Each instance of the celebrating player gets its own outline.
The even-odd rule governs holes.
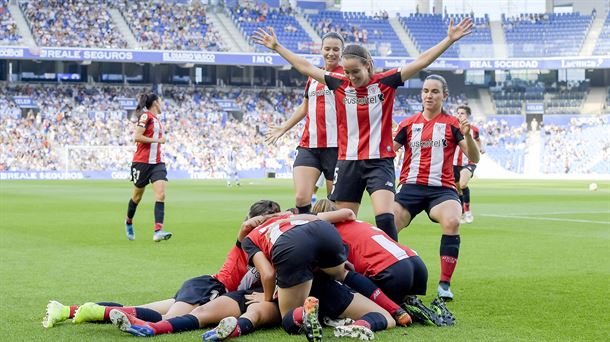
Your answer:
[[[298,147],[293,169],[293,178],[296,195],[296,206],[300,213],[307,213],[311,208],[313,191],[316,186],[316,182],[322,173],[326,180],[327,192],[330,193],[338,154],[337,143],[337,113],[336,108],[337,104],[334,92],[330,91],[326,85],[310,77],[307,81],[305,88],[305,100],[297,109],[291,118],[284,123],[281,127],[273,128],[268,135],[267,142],[274,143],[289,130],[305,117],[306,119],[304,130]],[[339,65],[344,45],[342,36],[334,32],[329,32],[323,36],[321,53],[324,61],[324,70],[330,72],[343,73],[343,67]]]
[[[441,273],[438,291],[439,297],[450,300],[454,297],[450,289],[450,282],[458,258],[460,242],[459,230],[461,207],[455,186],[452,167],[454,151],[459,146],[473,162],[479,161],[479,149],[472,136],[469,122],[464,118],[457,118],[446,113],[442,107],[449,94],[446,80],[441,76],[432,74],[425,79],[421,92],[423,111],[401,122],[396,135],[394,145],[396,150],[405,147],[403,164],[400,176],[401,189],[396,195],[394,206],[396,225],[399,230],[407,226],[416,215],[425,210],[432,221],[440,223],[443,233],[440,247]]]
[[[145,188],[149,183],[153,183],[153,190],[155,194],[155,200],[154,213],[155,221],[153,241],[157,242],[171,238],[172,234],[163,230],[165,201],[165,191],[167,179],[167,173],[165,165],[162,161],[161,150],[161,144],[166,143],[166,138],[160,121],[157,117],[162,111],[161,99],[155,94],[141,94],[139,100],[136,113],[139,117],[135,132],[134,140],[137,144],[137,149],[134,155],[131,167],[131,179],[134,184],[133,193],[128,205],[127,216],[125,221],[126,235],[129,240],[135,240],[135,233],[133,225],[133,219],[138,205],[142,198]]]
[[[470,191],[468,184],[473,175],[476,168],[476,163],[472,162],[460,149],[456,149],[453,161],[454,172],[454,176],[457,187],[458,194],[462,205],[462,215],[460,223],[472,223],[474,219],[470,209]],[[457,107],[457,114],[458,118],[467,119],[471,116],[471,111],[470,106],[462,105]],[[479,148],[480,154],[484,153],[480,139],[478,128],[471,124],[472,135]]]
[[[338,160],[335,170],[334,185],[330,198],[335,201],[338,208],[348,208],[357,213],[359,208],[363,192],[365,188],[370,194],[375,215],[376,225],[396,241],[397,235],[392,208],[395,189],[394,185],[395,179],[393,160],[395,154],[392,144],[392,113],[396,87],[403,85],[405,81],[430,64],[457,40],[471,32],[472,20],[465,19],[454,27],[452,20],[449,25],[447,37],[438,44],[421,54],[415,61],[400,68],[377,74],[373,73],[373,60],[367,49],[359,45],[348,45],[343,52],[343,60],[344,74],[333,73],[319,69],[304,59],[294,54],[279,43],[273,29],[269,27],[268,32],[261,28],[253,34],[253,38],[255,42],[277,52],[300,72],[325,85],[334,92],[337,104],[338,146]]]

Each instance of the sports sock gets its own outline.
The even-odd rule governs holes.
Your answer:
[[[103,320],[105,322],[110,322],[110,319],[109,314],[111,310],[116,309],[117,309],[127,314],[131,315],[136,316],[136,312],[135,307],[112,306],[106,306],[105,308]]]
[[[149,322],[158,322],[162,320],[162,315],[158,312],[154,310],[147,308],[145,308],[135,307],[135,316],[139,319]]]
[[[464,211],[463,207],[464,203],[464,198],[463,194],[460,194],[459,197],[460,203],[462,207],[462,214]]]
[[[469,187],[467,187],[462,190],[463,192],[463,199],[464,211],[466,212],[470,211],[470,191]]]
[[[73,305],[69,306],[69,314],[68,318],[74,318],[74,316],[79,306],[77,305]]]
[[[237,337],[248,334],[254,330],[254,326],[252,322],[247,318],[243,317],[239,317],[237,321],[237,325],[235,329],[229,337]]]
[[[373,301],[393,315],[397,310],[402,309],[388,297],[369,279],[357,272],[349,271],[344,279],[343,283]]]
[[[376,226],[386,233],[389,237],[396,241],[398,240],[398,235],[397,230],[395,225],[394,216],[392,213],[385,213],[375,216]]]
[[[460,235],[442,235],[440,247],[441,271],[440,281],[450,283],[452,275],[456,266],[457,261],[459,253],[460,239]]]
[[[299,214],[305,214],[310,213],[311,209],[311,202],[310,204],[303,206],[296,206],[297,209]]]
[[[163,228],[164,216],[164,202],[156,201],[158,202],[155,202],[154,212],[155,220],[155,229],[153,230],[157,231],[161,230]]]
[[[367,327],[373,331],[379,331],[387,329],[387,319],[381,313],[375,312],[369,312],[354,322],[354,325],[358,325]]]
[[[298,334],[301,326],[303,325],[303,307],[301,306],[289,311],[282,319],[282,326],[287,333],[292,334]]]
[[[171,324],[172,330],[170,333],[177,333],[181,332],[186,331],[196,330],[200,328],[199,322],[196,316],[189,314],[186,315],[172,318],[166,321]]]
[[[136,203],[131,199],[130,198],[128,205],[127,217],[126,220],[128,224],[131,224],[137,208],[138,204]]]

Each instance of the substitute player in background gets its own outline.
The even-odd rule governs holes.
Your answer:
[[[458,194],[462,205],[462,215],[460,223],[472,223],[474,219],[470,209],[470,191],[468,184],[473,175],[476,168],[476,164],[470,160],[461,149],[456,149],[453,162],[455,182],[456,182]],[[471,116],[471,111],[470,106],[462,105],[457,108],[457,117],[462,120],[467,119]],[[484,152],[481,142],[478,128],[470,124],[472,135],[479,148],[480,153],[483,154]]]
[[[447,83],[442,76],[432,74],[425,79],[421,92],[423,111],[406,119],[400,123],[394,142],[395,151],[405,146],[403,165],[400,176],[401,187],[395,198],[394,211],[396,226],[399,230],[407,226],[416,215],[425,210],[432,221],[440,223],[443,233],[440,246],[441,272],[438,294],[443,299],[450,300],[454,297],[449,286],[458,258],[460,243],[459,228],[461,212],[461,207],[455,184],[453,172],[453,157],[458,145],[473,162],[478,162],[480,156],[478,147],[471,134],[469,122],[463,118],[457,118],[446,113],[442,106],[449,94]]]
[[[127,216],[125,221],[126,235],[129,240],[135,240],[135,233],[133,225],[133,219],[138,205],[141,200],[147,185],[152,182],[155,198],[154,214],[155,220],[153,241],[157,242],[171,238],[172,233],[163,231],[165,191],[167,179],[167,171],[161,155],[161,145],[167,141],[160,121],[157,116],[162,112],[161,99],[155,94],[141,94],[135,113],[139,116],[134,136],[134,140],[138,146],[134,155],[131,167],[131,180],[134,184],[133,193],[128,205]]]
[[[334,93],[324,84],[310,77],[307,81],[305,88],[305,99],[290,119],[285,122],[282,126],[273,128],[268,135],[266,141],[272,145],[276,141],[305,117],[306,119],[304,130],[298,147],[293,170],[293,178],[296,194],[295,198],[296,206],[300,213],[308,213],[311,207],[316,188],[322,187],[315,182],[322,176],[326,179],[327,193],[332,189],[332,183],[338,156],[337,139],[337,101]],[[340,64],[344,43],[343,37],[333,31],[323,35],[321,52],[324,62],[324,71],[343,73],[343,68]]]

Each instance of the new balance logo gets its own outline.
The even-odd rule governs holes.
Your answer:
[[[394,187],[394,184],[391,182],[389,181],[384,184],[389,187]]]

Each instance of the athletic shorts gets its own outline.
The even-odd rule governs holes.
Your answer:
[[[337,266],[346,261],[345,247],[335,227],[324,221],[313,221],[308,223],[294,227],[279,236],[272,248],[272,262],[275,267],[277,285],[281,288],[288,288],[305,282],[314,278],[314,268],[327,268]]]
[[[241,314],[244,314],[247,310],[247,309],[250,304],[246,304],[247,300],[245,296],[253,293],[254,292],[258,292],[263,293],[263,289],[262,287],[256,288],[245,290],[240,290],[226,293],[222,295],[230,298],[237,302],[239,306]],[[272,301],[277,305],[278,302],[276,298]]]
[[[320,271],[316,271],[314,277],[310,295],[316,297],[319,301],[319,317],[328,317],[334,319],[338,318],[347,308],[353,302],[354,294],[350,288],[343,284],[332,279],[327,275]]]
[[[293,167],[302,166],[312,167],[320,170],[322,174],[324,174],[325,179],[329,180],[333,179],[338,156],[338,148],[305,148],[299,146],[297,149],[297,154],[294,162]]]
[[[215,278],[209,275],[202,275],[185,281],[174,297],[176,301],[185,302],[192,305],[202,305],[216,298],[217,297],[226,293],[225,285]]]
[[[131,180],[137,188],[142,188],[149,184],[159,180],[163,180],[168,181],[167,176],[167,172],[166,168],[165,163],[152,164],[142,163],[132,163],[131,168]]]
[[[419,256],[413,256],[408,258],[400,260],[379,273],[369,278],[391,299],[396,303],[400,303],[404,302],[405,297],[409,295],[425,295],[427,287],[428,273],[426,266]]]
[[[462,169],[466,169],[470,171],[472,177],[476,168],[476,164],[468,164],[465,166],[453,166],[454,176],[455,181],[456,183],[459,182],[460,178],[460,174]]]
[[[454,200],[461,204],[456,190],[450,188],[438,186],[430,186],[415,184],[403,184],[395,197],[395,202],[399,203],[404,208],[409,211],[411,218],[412,219],[421,212],[425,210],[429,217],[432,208],[441,203],[448,200]]]
[[[338,160],[335,172],[335,177],[333,181],[333,188],[329,199],[336,201],[360,203],[365,189],[371,194],[378,190],[387,190],[395,193],[395,174],[393,158],[384,158],[382,159],[356,160]]]

